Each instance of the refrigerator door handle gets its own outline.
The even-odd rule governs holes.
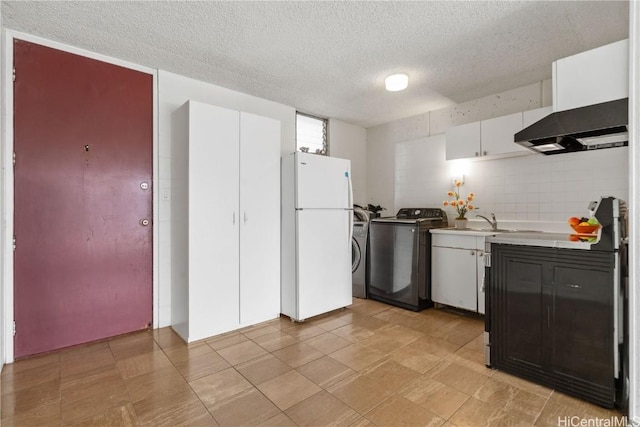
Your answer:
[[[352,245],[353,233],[354,220],[353,205],[353,191],[352,180],[349,172],[348,178],[349,196],[348,204],[349,210],[349,231],[348,235],[349,235],[348,245]]]
[[[353,208],[353,191],[352,180],[350,174],[350,172],[347,178],[348,178],[349,197],[348,202],[348,208]]]
[[[350,246],[352,245],[353,235],[354,219],[353,210],[348,210],[349,216],[349,231],[348,235],[349,235],[348,245]]]

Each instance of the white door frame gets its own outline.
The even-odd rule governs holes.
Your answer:
[[[13,55],[13,44],[15,39],[27,41],[82,56],[149,74],[153,76],[153,161],[153,249],[153,327],[157,329],[159,324],[158,257],[159,230],[158,179],[158,134],[157,113],[158,99],[157,70],[46,39],[12,30],[3,30],[4,41],[3,62],[4,66],[2,83],[4,95],[2,108],[3,114],[3,142],[1,147],[2,171],[2,184],[2,232],[0,238],[2,245],[2,270],[0,278],[2,297],[3,329],[0,334],[4,350],[4,363],[14,362],[13,318],[14,320],[14,271],[13,248],[14,213],[13,133],[13,86],[12,73],[14,60]]]
[[[640,5],[635,1],[630,2],[629,31],[630,46],[629,55],[629,118],[629,148],[630,152],[629,161],[629,266],[629,347],[629,364],[630,370],[629,377],[630,385],[629,408],[629,420],[633,425],[640,426],[640,364],[638,358],[640,347],[640,288],[640,267],[639,263],[640,255],[640,149],[640,90]]]

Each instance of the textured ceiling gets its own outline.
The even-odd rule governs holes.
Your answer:
[[[522,86],[551,78],[551,61],[628,37],[628,1],[491,1],[277,2],[200,2],[120,1],[40,2],[2,1],[2,20],[5,27],[90,50],[150,67],[162,69],[295,107],[300,111],[332,118],[367,127]],[[409,88],[401,92],[385,92],[384,77],[397,71],[409,74]]]

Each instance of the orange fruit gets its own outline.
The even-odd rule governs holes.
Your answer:
[[[582,222],[578,224],[581,226],[590,226],[592,225],[587,222]]]
[[[579,241],[579,236],[575,235],[570,235],[569,238],[570,241]]]
[[[572,225],[578,225],[580,222],[580,218],[576,217],[570,217],[568,221],[569,224]]]

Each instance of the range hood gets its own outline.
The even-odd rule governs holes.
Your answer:
[[[514,135],[514,142],[534,151],[548,155],[587,150],[617,147],[628,145],[628,98],[552,113]]]

